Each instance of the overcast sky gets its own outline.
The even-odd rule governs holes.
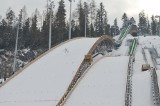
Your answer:
[[[145,10],[145,11],[149,16],[153,14],[156,15],[160,15],[160,8],[159,4],[160,0],[95,0],[97,6],[99,6],[99,3],[102,2],[103,2],[104,6],[108,13],[109,23],[109,24],[113,24],[113,21],[117,16],[119,25],[121,25],[121,18],[123,13],[126,12],[129,17],[134,17],[137,21],[138,19],[138,14],[141,10]],[[36,8],[42,13],[43,10],[45,9],[46,3],[47,0],[0,0],[0,15],[4,17],[7,10],[10,6],[16,13],[16,15],[18,14],[21,8],[22,8],[25,4],[27,8],[27,12],[30,17],[31,14]],[[69,2],[68,0],[64,0],[66,4],[66,9],[68,14],[69,8]],[[52,0],[55,1],[55,6],[58,7],[58,1],[60,0]],[[77,2],[74,3],[74,8],[76,7],[77,3]],[[76,0],[74,1],[79,1],[80,0]],[[89,1],[91,0],[87,0],[85,1]],[[84,1],[86,0],[82,0]]]

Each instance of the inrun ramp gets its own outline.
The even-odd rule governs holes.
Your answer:
[[[39,59],[26,68],[24,70],[14,77],[3,86],[0,89],[0,106],[55,106],[63,95],[76,72],[84,58],[84,55],[87,54],[90,49],[93,45],[98,39],[99,38],[79,38],[67,42],[52,50],[50,52],[43,56]]]
[[[79,83],[65,103],[64,106],[123,106],[125,103],[125,92],[127,77],[127,73],[129,58],[128,56],[123,56],[119,57],[105,57],[92,66],[84,76]]]

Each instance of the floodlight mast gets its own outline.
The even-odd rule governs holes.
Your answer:
[[[17,28],[16,41],[15,48],[14,57],[13,68],[13,72],[17,71],[16,70],[16,60],[17,52],[18,40],[19,33],[20,25],[21,24],[18,18],[17,26],[18,24]]]
[[[71,39],[71,32],[72,24],[71,26],[72,16],[72,0],[69,0],[70,4],[70,12],[69,25],[69,39]],[[75,1],[76,0],[74,0],[74,1]]]
[[[85,37],[87,37],[87,5],[85,1]]]
[[[54,6],[54,2],[50,0],[49,0],[50,4],[50,8],[49,6],[50,12],[50,17],[49,30],[49,51],[51,48],[51,40],[52,28],[52,14]]]

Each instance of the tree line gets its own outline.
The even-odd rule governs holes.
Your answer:
[[[138,30],[139,30],[139,34],[142,35],[159,35],[160,33],[160,20],[157,20],[158,17],[157,17],[153,15],[149,18],[147,14],[146,14],[144,10],[143,10],[138,14],[139,18],[139,22],[137,26]],[[122,28],[128,26],[128,24],[133,23],[131,24],[136,25],[136,22],[134,18],[133,17],[129,19],[126,13],[124,13],[122,17],[122,19],[123,23]]]
[[[69,22],[66,18],[66,13],[65,4],[64,0],[59,0],[58,10],[53,9],[53,11],[52,12],[50,8],[49,10],[49,4],[45,10],[42,15],[40,13],[37,8],[33,13],[31,17],[27,17],[27,11],[25,6],[21,9],[18,16],[16,16],[14,11],[10,8],[7,10],[6,15],[0,22],[0,48],[3,49],[14,50],[15,41],[16,37],[17,28],[18,24],[20,28],[19,31],[18,48],[21,49],[29,47],[30,48],[34,50],[37,49],[42,49],[46,50],[48,49],[49,31],[49,27],[50,19],[51,17],[52,35],[51,34],[52,42],[52,46],[56,45],[66,40],[68,40],[69,26]],[[72,32],[71,36],[72,38],[77,37],[84,37],[85,33],[85,22],[86,24],[86,33],[87,37],[98,37],[106,34],[108,35],[112,35],[113,37],[113,29],[118,27],[117,22],[115,22],[116,27],[111,28],[109,24],[108,23],[107,12],[104,7],[103,3],[100,3],[97,7],[94,0],[90,2],[83,2],[80,0],[75,10],[74,10],[72,15],[73,17],[71,21],[72,28],[71,31]],[[52,13],[52,15],[50,18],[50,13]],[[19,24],[16,23],[21,23]]]
[[[25,6],[21,9],[18,16],[15,16],[15,12],[10,8],[7,10],[6,15],[0,22],[0,47],[1,49],[5,49],[14,50],[17,28],[17,20],[20,24],[19,35],[19,41],[18,46],[19,44],[19,49],[27,48],[28,47],[34,50],[37,49],[42,49],[47,50],[48,48],[49,36],[49,27],[50,19],[51,17],[52,35],[51,34],[52,41],[51,39],[52,46],[56,45],[66,40],[68,40],[69,26],[69,22],[66,18],[66,13],[65,4],[64,0],[59,0],[58,10],[53,9],[53,11],[50,10],[48,4],[46,9],[42,15],[40,13],[37,8],[34,12],[31,17],[27,17],[27,11]],[[85,35],[85,22],[86,24],[86,33],[87,37],[98,37],[104,35],[110,35],[111,37],[120,33],[120,30],[117,23],[117,19],[116,17],[112,25],[108,24],[108,20],[107,13],[103,4],[104,3],[101,3],[97,6],[94,0],[90,2],[83,2],[80,0],[75,10],[74,10],[72,15],[73,17],[71,21],[72,28],[71,31],[71,36],[72,38],[77,37],[84,37]],[[159,23],[157,19],[153,15],[151,18],[151,22],[149,22],[149,18],[148,17],[143,10],[139,14],[139,20],[138,27],[142,35],[143,34],[150,34],[154,35],[159,34]],[[136,22],[134,18],[128,18],[127,14],[125,12],[122,16],[122,19],[123,23],[122,28],[126,27],[129,23],[135,24]],[[52,16],[50,16],[50,13],[52,13]]]

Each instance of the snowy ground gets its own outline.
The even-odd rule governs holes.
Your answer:
[[[15,77],[6,84],[0,88],[0,106],[53,106],[57,103],[64,93],[76,72],[81,63],[84,58],[84,55],[88,53],[89,50],[92,46],[97,40],[99,38],[82,38],[80,39],[74,40],[67,43],[57,48],[38,60],[27,68],[17,76]]]
[[[148,71],[146,72],[141,73],[137,74],[134,74],[132,78],[133,84],[132,82],[133,87],[132,92],[132,106],[155,106],[153,103],[153,99],[151,85],[151,79],[150,72]]]
[[[64,106],[106,106],[122,106],[124,105],[125,97],[126,79],[127,75],[128,61],[129,60],[128,56],[122,56],[120,57],[106,57],[102,59],[93,66],[91,68],[86,74],[84,77],[73,92],[68,100]]]

